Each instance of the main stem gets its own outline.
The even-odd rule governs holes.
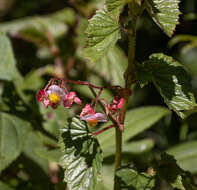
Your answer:
[[[126,70],[124,75],[125,81],[125,89],[129,89],[133,90],[136,79],[135,73],[134,70],[135,47],[136,33],[136,24],[137,18],[135,15],[135,1],[133,0],[129,5],[129,15],[130,15],[132,19],[132,23],[129,29],[128,30],[128,41],[129,39],[128,48],[128,66]],[[115,162],[115,172],[120,168],[121,164],[122,141],[122,131],[118,128],[120,127],[116,127],[115,132],[116,133],[115,138],[116,143]],[[127,90],[125,90],[124,97],[124,103],[122,108],[120,112],[120,123],[124,125],[124,123],[126,112],[128,105],[128,103],[129,95]],[[114,180],[115,178],[114,186],[114,190],[121,190],[120,184],[115,175]]]

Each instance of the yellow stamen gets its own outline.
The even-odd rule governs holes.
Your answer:
[[[49,96],[49,98],[50,102],[55,104],[59,102],[60,101],[60,97],[56,94],[55,93],[51,93]]]
[[[94,119],[90,120],[88,120],[88,124],[92,127],[93,127],[97,126],[98,122],[98,120]]]

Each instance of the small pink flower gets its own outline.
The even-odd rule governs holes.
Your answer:
[[[90,126],[95,127],[98,123],[99,122],[107,122],[107,116],[105,114],[101,113],[97,112],[99,113],[95,113],[93,109],[90,104],[87,104],[83,109],[80,115],[80,119],[83,120],[85,120]]]
[[[75,102],[77,104],[81,105],[82,102],[81,101],[77,96],[75,92],[69,92],[69,93],[65,95],[65,98],[63,103],[64,105],[64,107],[69,108],[72,106],[73,102]]]
[[[72,106],[73,102],[74,102],[81,105],[81,101],[77,96],[75,92],[71,92],[67,93],[67,91],[59,86],[54,84],[51,85],[45,89],[41,89],[40,92],[39,90],[36,97],[38,102],[42,102],[45,107],[48,108],[48,106],[50,106],[54,109],[57,108],[58,105],[62,104],[65,106],[63,107],[69,108]]]
[[[124,102],[124,98],[122,97],[116,96],[112,101],[111,103],[107,105],[107,108],[114,114],[115,113],[122,108]]]

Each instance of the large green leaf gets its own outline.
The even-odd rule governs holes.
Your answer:
[[[0,113],[0,172],[8,166],[19,156],[23,149],[26,143],[27,137],[29,133],[30,129],[30,127],[29,123],[14,116],[4,113]]]
[[[144,140],[139,140],[130,142],[128,143],[124,143],[123,147],[122,148],[122,152],[125,153],[134,155],[141,154],[142,154],[151,150],[154,146],[154,141],[151,139],[142,139]],[[104,154],[104,157],[110,156],[114,154],[115,152],[115,147],[111,147],[103,151]]]
[[[115,46],[115,47],[109,50],[106,55],[93,65],[90,65],[91,68],[95,71],[107,81],[111,84],[114,85],[119,85],[123,86],[124,84],[124,80],[123,75],[127,65],[127,59],[122,50],[117,46]]]
[[[25,39],[33,42],[39,45],[44,45],[48,44],[48,41],[46,37],[46,33],[49,32],[54,37],[52,38],[57,38],[61,36],[67,32],[67,27],[66,23],[71,24],[73,24],[74,20],[74,14],[72,10],[68,9],[64,9],[62,10],[57,12],[46,16],[41,17],[35,16],[37,17],[31,17],[20,19],[5,23],[1,24],[0,25],[0,31],[2,31],[8,33],[13,36],[19,36]]]
[[[169,36],[171,36],[173,33],[177,24],[179,23],[178,21],[180,13],[179,8],[179,4],[180,0],[147,0],[147,9],[149,13],[157,25]]]
[[[163,117],[168,114],[170,113],[169,110],[163,107],[155,106],[148,106],[150,107],[145,107],[137,108],[127,112],[125,122],[125,130],[123,133],[123,142],[125,142],[129,139],[140,133],[149,128]],[[102,148],[105,149],[110,148],[108,147],[114,146],[115,143],[113,139],[115,139],[115,133],[113,129],[110,129],[106,131],[101,135],[97,135],[99,136],[97,137]]]
[[[184,143],[173,147],[168,150],[167,149],[167,153],[174,156],[177,161],[178,165],[185,170],[189,171],[193,173],[197,173],[197,165],[196,167],[197,159],[197,141],[192,141],[190,142]]]
[[[64,154],[61,160],[61,165],[65,170],[65,178],[64,178],[68,185],[70,189],[75,190],[90,190],[95,189],[96,185],[100,178],[101,167],[102,159],[102,152],[99,145],[98,141],[88,131],[87,125],[77,117],[73,117],[75,118],[70,119],[62,130],[60,141],[60,144]]]
[[[155,181],[154,176],[149,175],[146,173],[139,173],[135,170],[131,168],[120,168],[116,173],[117,181],[118,179],[122,189],[128,189],[145,190],[150,190],[154,187],[155,183]]]
[[[25,144],[23,151],[24,154],[30,159],[40,166],[40,168],[42,168],[45,173],[48,173],[48,161],[47,159],[42,157],[37,154],[36,150],[43,149],[45,148],[42,142],[40,137],[39,136],[39,135],[32,131],[28,134],[28,137]]]
[[[10,186],[6,184],[1,181],[0,182],[0,190],[14,190],[14,189],[10,187]]]
[[[9,39],[4,34],[0,33],[0,50],[1,48],[0,55],[0,80],[6,80],[10,81],[15,79],[17,78],[19,74],[17,68],[16,69],[16,64],[13,53],[12,47]]]
[[[120,14],[124,6],[125,2],[124,0],[106,0],[106,5],[107,9],[111,16],[118,20]]]
[[[89,21],[88,27],[86,31],[88,35],[87,43],[85,49],[84,48],[85,57],[86,57],[91,60],[89,61],[95,62],[101,58],[107,53],[109,49],[113,47],[118,39],[120,38],[120,28],[118,22],[113,19],[106,10],[100,10],[96,12],[96,14]]]
[[[150,60],[145,62],[141,65],[137,65],[137,70],[136,68],[138,81],[142,84],[146,84],[147,82],[152,81],[156,87],[166,103],[170,109],[173,109],[180,117],[184,118],[188,116],[192,111],[193,110],[195,110],[197,106],[195,100],[193,93],[191,92],[191,88],[190,79],[188,75],[184,69],[182,65],[175,61],[170,57],[163,54],[152,54],[149,59]]]

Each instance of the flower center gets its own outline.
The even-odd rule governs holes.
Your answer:
[[[55,93],[51,93],[49,96],[49,98],[50,102],[55,104],[59,102],[60,101],[60,97],[56,94]]]
[[[97,126],[98,122],[98,120],[94,119],[90,119],[89,121],[88,119],[88,124],[92,127],[93,127]]]

